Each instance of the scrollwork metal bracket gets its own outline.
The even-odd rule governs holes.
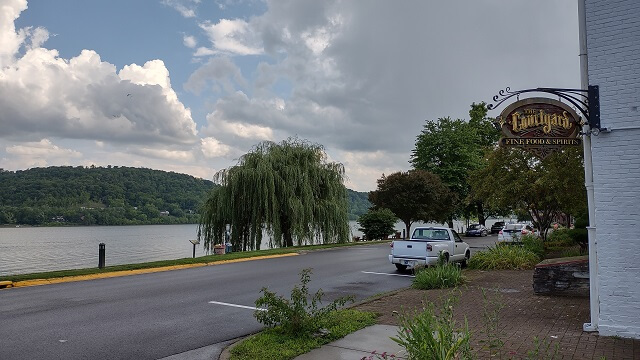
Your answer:
[[[538,88],[513,91],[508,87],[499,91],[498,95],[493,96],[493,100],[494,104],[489,104],[487,107],[488,110],[493,110],[512,97],[527,93],[545,93],[555,95],[573,105],[584,117],[588,123],[591,129],[603,130],[600,125],[600,114],[599,89],[599,85],[589,85],[588,90],[578,89],[556,88]]]

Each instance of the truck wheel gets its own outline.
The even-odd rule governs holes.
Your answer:
[[[395,264],[395,265],[397,269],[397,270],[401,271],[405,271],[407,269],[407,265],[397,264]]]
[[[470,252],[467,250],[465,254],[465,256],[462,262],[461,263],[461,267],[467,267],[469,259],[470,259]]]

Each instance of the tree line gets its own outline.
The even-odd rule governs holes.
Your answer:
[[[199,223],[200,210],[204,200],[215,186],[212,181],[198,178],[189,175],[150,169],[119,166],[98,167],[94,166],[62,166],[13,171],[0,169],[0,225],[127,225]],[[370,205],[368,201],[366,192],[357,192],[347,188],[349,208],[348,215],[349,220],[354,220],[367,211]]]

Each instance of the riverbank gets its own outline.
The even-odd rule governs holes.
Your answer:
[[[214,265],[239,261],[243,261],[285,256],[293,256],[303,252],[348,246],[368,245],[389,242],[387,241],[371,241],[369,242],[356,242],[341,244],[330,244],[312,245],[244,252],[236,252],[220,255],[210,255],[193,258],[187,258],[121,265],[109,266],[103,269],[93,268],[76,269],[4,276],[0,276],[0,281],[11,281],[14,287],[46,284],[60,282],[86,280],[107,277],[124,276],[143,273],[181,269],[192,267]]]

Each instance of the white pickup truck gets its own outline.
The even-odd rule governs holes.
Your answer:
[[[392,249],[389,257],[389,261],[394,264],[398,270],[405,270],[409,267],[414,267],[418,265],[427,266],[436,265],[441,252],[446,262],[460,262],[465,266],[470,257],[470,252],[469,245],[461,239],[459,235],[453,230],[445,227],[417,227],[409,240],[394,240],[391,244]]]

